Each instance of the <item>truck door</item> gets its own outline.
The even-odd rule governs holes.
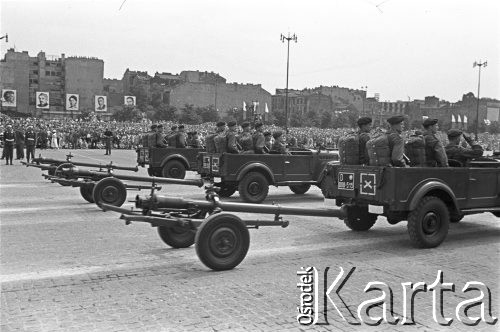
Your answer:
[[[305,181],[312,180],[312,172],[313,174],[312,165],[312,156],[296,155],[284,155],[285,175],[287,181]]]
[[[468,201],[468,207],[472,208],[477,207],[492,207],[497,205],[499,200],[500,180],[500,173],[498,170],[494,170],[490,168],[469,168],[469,172]]]

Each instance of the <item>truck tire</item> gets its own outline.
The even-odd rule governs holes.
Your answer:
[[[262,173],[258,172],[248,172],[243,178],[238,185],[238,189],[240,196],[245,202],[252,203],[260,203],[265,200],[268,194],[269,188],[269,184],[267,179]]]
[[[422,199],[414,210],[409,213],[408,218],[408,231],[410,239],[416,247],[423,248],[433,248],[439,246],[445,239],[448,233],[450,218],[448,208],[442,200],[434,196],[427,196]]]
[[[500,212],[492,212],[493,215],[499,218],[500,218]]]
[[[186,229],[181,227],[173,226],[175,227],[158,226],[158,233],[162,241],[173,248],[185,248],[189,247],[194,244],[195,238],[195,234],[196,232],[190,229]]]
[[[220,188],[218,194],[221,197],[226,198],[230,197],[236,192],[237,188],[235,185],[223,184],[221,184],[219,188]]]
[[[368,212],[368,207],[352,206],[353,207],[348,207],[348,211],[347,216],[344,220],[345,225],[349,228],[354,231],[368,231],[375,223],[379,215],[373,214]]]
[[[186,169],[183,163],[177,160],[170,160],[163,166],[162,171],[162,176],[166,178],[173,178],[184,179],[186,171]]]
[[[102,179],[94,186],[93,193],[93,197],[96,204],[105,203],[110,205],[119,206],[123,205],[126,199],[127,193],[125,185],[119,180],[115,178],[111,177],[107,177]]]
[[[299,195],[304,194],[310,189],[311,185],[309,184],[303,184],[299,185],[293,185],[289,186],[290,190],[294,193]]]
[[[95,203],[93,196],[93,190],[95,185],[92,182],[91,184],[80,186],[80,193],[83,198],[88,202],[91,203]]]
[[[218,271],[233,269],[244,259],[248,251],[250,242],[249,232],[244,222],[238,217],[234,215],[225,213],[218,213],[207,218],[198,229],[195,236],[196,252],[202,263],[211,269]]]

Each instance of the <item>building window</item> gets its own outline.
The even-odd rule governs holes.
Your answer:
[[[33,70],[32,73],[36,75],[38,75],[38,70]]]
[[[35,66],[39,65],[38,64],[38,62],[33,62],[32,64]]]
[[[45,75],[48,76],[50,76],[50,71],[45,71]]]

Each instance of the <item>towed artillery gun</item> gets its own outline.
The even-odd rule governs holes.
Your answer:
[[[150,223],[152,227],[157,227],[161,240],[173,248],[186,248],[196,243],[196,253],[203,264],[214,270],[229,270],[240,264],[248,252],[250,240],[248,228],[253,228],[257,229],[262,226],[280,226],[284,228],[288,226],[289,222],[283,219],[280,215],[291,215],[314,216],[344,218],[348,210],[349,206],[333,209],[327,209],[288,207],[277,205],[271,205],[225,202],[220,201],[214,185],[208,185],[206,189],[206,200],[192,200],[155,194],[142,198],[137,195],[135,203],[136,210],[125,209],[102,202],[97,204],[105,211],[109,210],[121,213],[121,218],[128,225],[133,222],[143,222]],[[229,212],[245,212],[274,215],[273,220],[243,219]]]
[[[127,194],[127,190],[133,189],[137,190],[146,189],[150,189],[152,194],[157,190],[161,190],[161,187],[157,186],[158,183],[189,185],[195,185],[202,188],[204,182],[200,179],[193,179],[189,180],[168,178],[148,177],[120,174],[113,173],[112,169],[107,171],[99,171],[83,170],[70,163],[66,163],[58,166],[54,175],[43,174],[44,177],[52,182],[55,182],[65,186],[79,187],[81,196],[87,201],[91,203],[100,202],[116,206],[120,206],[125,202]],[[125,183],[121,180],[143,182],[151,182],[151,185],[137,185]]]

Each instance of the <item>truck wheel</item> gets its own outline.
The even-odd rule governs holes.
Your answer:
[[[436,197],[432,196],[427,196],[422,199],[414,210],[409,213],[408,218],[408,232],[411,240],[416,247],[425,248],[431,248],[436,247],[443,242],[447,235],[450,221],[448,208],[443,201]]]
[[[162,170],[162,176],[166,178],[173,178],[184,179],[186,171],[186,169],[183,163],[177,160],[172,160],[167,162],[164,166]]]
[[[174,248],[185,248],[189,247],[194,244],[195,238],[195,231],[181,227],[176,226],[172,227],[160,226],[158,228],[158,233],[163,242],[170,246]]]
[[[125,185],[119,180],[115,178],[111,177],[107,177],[100,180],[95,186],[93,190],[93,197],[96,204],[98,205],[102,202],[110,205],[119,206],[123,205],[126,199],[127,194]]]
[[[293,185],[289,186],[290,190],[294,193],[299,195],[304,194],[310,189],[311,185],[309,184],[303,184],[299,185]]]
[[[196,233],[195,240],[197,254],[202,263],[211,269],[219,271],[232,269],[238,265],[245,257],[249,248],[250,239],[249,232],[244,222],[238,217],[234,215],[225,213],[220,213],[208,217],[201,225]]]
[[[348,211],[347,216],[344,220],[345,225],[349,228],[354,231],[366,231],[370,229],[375,223],[379,215],[369,213],[367,206],[366,208],[358,206],[354,206],[352,207],[348,207]]]
[[[226,198],[230,197],[236,192],[237,188],[235,185],[221,184],[218,194],[221,197]]]
[[[500,212],[492,212],[493,215],[500,218]]]
[[[238,186],[238,190],[240,195],[245,202],[252,203],[260,203],[266,199],[269,189],[269,184],[266,177],[262,173],[256,172],[248,172],[240,182]]]
[[[91,203],[95,203],[93,196],[93,190],[95,185],[92,182],[91,184],[80,186],[80,193],[83,198],[88,202]]]

